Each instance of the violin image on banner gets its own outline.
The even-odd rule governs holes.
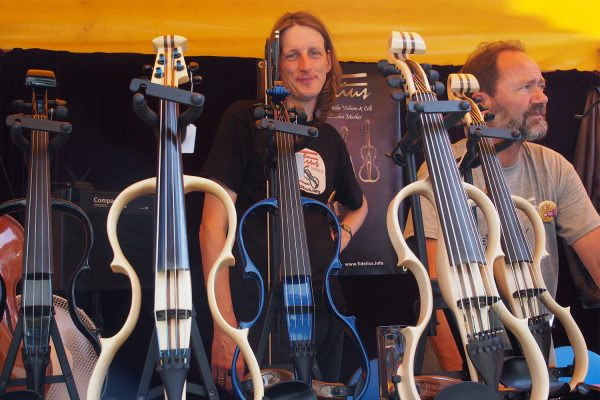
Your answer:
[[[469,137],[468,147],[476,146],[478,157],[476,161],[465,156],[464,161],[469,163],[468,168],[475,168],[474,161],[481,165],[483,175],[487,191],[499,214],[501,223],[501,245],[505,256],[495,261],[494,274],[500,291],[508,302],[512,311],[518,318],[525,319],[548,364],[551,348],[550,312],[556,316],[563,325],[575,353],[575,366],[573,374],[569,382],[551,381],[551,397],[566,395],[582,382],[586,375],[589,363],[586,342],[568,308],[562,307],[554,300],[546,288],[541,271],[540,262],[547,253],[545,247],[545,232],[540,215],[531,203],[520,197],[511,195],[497,155],[497,151],[491,136],[496,136],[493,129],[486,127],[485,119],[476,103],[467,95],[479,91],[479,84],[472,74],[451,74],[448,78],[448,99],[464,100],[471,104],[471,111],[463,117]],[[517,214],[517,208],[526,214],[533,227],[535,238],[535,245],[532,252]],[[489,136],[484,134],[490,130]]]
[[[371,125],[370,120],[366,119],[363,124],[363,128],[366,139],[366,143],[361,148],[362,165],[359,170],[359,176],[360,180],[366,183],[372,183],[377,182],[380,178],[380,173],[379,169],[375,164],[375,159],[377,155],[377,150],[371,143]]]
[[[298,124],[299,115],[296,110],[286,108],[282,102],[290,94],[279,79],[278,67],[279,59],[279,32],[275,32],[274,40],[268,40],[266,46],[267,84],[267,103],[255,110],[257,128],[265,130],[269,176],[269,192],[274,196],[255,203],[245,213],[240,221],[237,239],[246,277],[255,280],[259,287],[259,303],[257,315],[249,322],[241,321],[239,331],[225,323],[214,300],[214,278],[218,270],[225,265],[216,265],[209,274],[208,285],[209,301],[216,322],[237,342],[242,342],[242,346],[234,352],[232,367],[232,380],[234,389],[238,398],[247,398],[252,390],[254,400],[261,399],[263,394],[272,399],[285,393],[301,398],[352,397],[359,400],[363,397],[370,372],[366,353],[359,339],[353,317],[344,316],[336,309],[331,295],[330,280],[342,267],[339,260],[340,238],[340,226],[334,214],[325,204],[301,195],[296,154],[308,140],[318,136],[318,129]],[[323,299],[329,311],[344,325],[359,349],[363,364],[362,377],[356,387],[318,381],[312,373],[316,364],[315,307],[311,266],[308,250],[307,233],[305,229],[304,210],[309,208],[321,212],[327,220],[335,236],[335,254],[329,264],[325,277]],[[249,388],[237,374],[235,367],[240,350],[247,353],[249,347],[247,338],[248,332],[257,322],[266,307],[267,311],[257,358],[262,360],[266,334],[271,325],[275,306],[283,316],[289,343],[291,371],[285,379],[292,379],[270,387],[265,393],[260,373],[268,384],[272,376],[275,381],[284,375],[273,369],[258,370],[258,362],[253,355],[249,367],[253,387]],[[270,290],[267,296],[259,268],[248,255],[244,234],[244,226],[249,215],[265,209],[270,212],[269,238],[271,253]],[[281,287],[281,299],[275,297]],[[269,304],[265,307],[265,296]]]
[[[388,211],[388,225],[394,227],[388,232],[399,255],[410,254],[396,221],[400,202],[411,195],[422,195],[434,206],[438,215],[438,233],[436,263],[440,288],[445,301],[457,320],[472,382],[481,382],[493,390],[498,390],[503,361],[504,350],[509,344],[504,342],[504,325],[513,332],[524,351],[531,376],[531,399],[538,400],[547,399],[549,391],[549,380],[545,361],[524,319],[518,319],[511,314],[500,299],[488,260],[494,261],[503,256],[500,247],[500,229],[499,218],[491,202],[483,192],[473,186],[462,182],[451,150],[449,137],[442,112],[448,112],[455,118],[469,110],[469,104],[465,102],[440,102],[431,87],[428,76],[420,65],[408,58],[408,54],[423,53],[426,45],[418,34],[410,32],[392,32],[388,60],[398,71],[407,104],[408,113],[407,122],[409,134],[419,133],[423,144],[425,159],[429,172],[429,178],[411,184],[402,189],[393,200]],[[396,384],[397,390],[403,400],[420,398],[410,376],[413,372],[410,365],[405,367],[403,363],[398,372],[400,379]],[[489,229],[488,246],[484,251],[475,223],[473,214],[468,204],[468,197],[482,209]],[[413,333],[407,329],[407,348],[413,345]],[[419,263],[411,253],[411,263]]]
[[[75,285],[78,275],[83,271],[89,269],[88,260],[93,240],[92,225],[86,214],[77,206],[67,201],[50,198],[50,183],[49,164],[51,154],[67,141],[72,128],[70,123],[57,121],[64,119],[67,114],[64,101],[48,99],[48,92],[57,86],[54,72],[43,70],[27,70],[26,85],[32,89],[32,103],[16,101],[13,105],[24,113],[9,115],[6,122],[11,128],[11,139],[26,154],[29,171],[27,195],[25,199],[10,200],[0,205],[0,214],[8,213],[25,208],[25,222],[23,246],[15,254],[23,252],[21,269],[10,269],[3,267],[1,271],[6,293],[6,312],[0,326],[0,355],[3,365],[0,380],[0,394],[15,386],[22,386],[48,399],[79,399],[79,393],[85,392],[91,372],[99,351],[99,345],[96,329],[89,319],[77,306],[75,300]],[[51,209],[71,215],[80,221],[86,238],[80,267],[73,272],[69,279],[66,299],[53,295],[52,278],[54,273],[52,252],[51,219]],[[29,140],[25,138],[24,129],[31,130]],[[17,295],[17,287],[20,283],[22,291]],[[21,357],[16,357],[21,346]],[[4,220],[12,220],[3,215]],[[64,382],[65,386],[56,384]]]
[[[154,303],[155,330],[147,361],[154,359],[164,387],[147,392],[143,378],[137,398],[154,398],[163,391],[168,400],[184,399],[187,391],[215,398],[216,392],[205,355],[197,350],[203,345],[194,341],[196,336],[200,341],[198,328],[193,317],[192,302],[192,289],[185,212],[184,192],[203,191],[215,194],[228,208],[233,209],[231,199],[219,185],[207,179],[183,175],[181,149],[185,127],[199,117],[203,109],[204,96],[177,87],[189,81],[188,70],[183,55],[187,45],[187,38],[175,35],[155,37],[153,44],[157,54],[151,80],[133,79],[129,88],[136,93],[133,97],[133,107],[136,114],[145,122],[158,130],[158,156],[157,177],[138,182],[123,190],[115,200],[108,215],[107,226],[109,241],[114,253],[111,267],[114,272],[127,275],[131,282],[132,300],[129,313],[123,326],[113,337],[101,339],[102,351],[90,382],[87,399],[94,400],[100,399],[102,384],[108,368],[117,351],[131,333],[138,319],[141,300],[140,283],[134,270],[122,253],[116,232],[119,215],[129,202],[143,195],[156,194],[154,258],[155,286]],[[206,389],[187,383],[187,373],[191,364],[192,349],[195,354]],[[160,110],[159,115],[148,108],[142,89],[146,95],[159,98]],[[183,114],[179,114],[180,103],[189,107]],[[205,370],[200,367],[200,363],[207,366]]]

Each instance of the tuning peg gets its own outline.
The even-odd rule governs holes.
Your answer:
[[[199,64],[196,62],[190,62],[188,65],[188,70],[192,72],[193,73],[197,71],[199,67]]]
[[[399,74],[400,72],[396,67],[385,60],[380,60],[377,65],[378,69],[379,72],[385,77],[386,77],[393,74]]]
[[[255,107],[253,111],[253,112],[255,119],[260,119],[264,118],[267,114],[266,110],[262,107]]]
[[[377,68],[380,73],[383,73],[384,69],[389,66],[391,65],[387,60],[383,59],[382,59],[377,62]]]
[[[177,60],[176,62],[176,66],[175,67],[177,71],[182,71],[184,69],[184,65],[182,64],[181,60]]]
[[[67,115],[68,115],[68,111],[66,107],[62,105],[60,105],[55,108],[54,109],[54,119],[60,121],[66,119]]]
[[[16,111],[20,112],[24,112],[29,110],[31,109],[31,105],[30,103],[26,103],[22,100],[16,100],[12,102],[12,108]]]
[[[479,110],[483,112],[483,111],[487,111],[489,108],[479,103],[476,103]]]
[[[435,70],[432,69],[428,70],[426,74],[427,74],[428,80],[430,82],[434,82],[439,80],[439,73]]]
[[[405,79],[403,79],[401,75],[395,74],[394,75],[390,75],[386,77],[388,86],[393,87],[400,87],[400,86],[405,84],[406,83]]]
[[[433,85],[431,85],[431,90],[436,93],[437,96],[444,94],[445,90],[445,86],[439,81],[435,81]]]
[[[145,77],[147,78],[151,76],[153,68],[151,65],[145,65],[142,67],[142,71]]]
[[[192,77],[192,81],[194,85],[201,84],[203,79],[202,76],[198,75]]]
[[[163,71],[161,67],[157,66],[155,70],[154,77],[157,78],[162,78],[163,74]]]
[[[493,113],[489,113],[489,112],[484,115],[484,121],[487,122],[494,120],[495,116]]]
[[[391,90],[390,94],[393,99],[397,101],[401,101],[405,99],[406,97],[406,92],[403,90],[401,89]]]
[[[426,63],[422,63],[424,64],[421,64],[421,68],[426,72],[430,71],[432,68],[431,64]]]
[[[173,58],[177,59],[181,57],[181,53],[180,53],[178,48],[176,47],[174,50],[173,54]]]

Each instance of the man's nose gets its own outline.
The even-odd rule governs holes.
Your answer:
[[[545,104],[548,102],[548,98],[544,92],[544,89],[540,87],[536,87],[535,91],[532,97],[532,103],[537,104]]]
[[[301,70],[306,70],[310,68],[310,62],[309,58],[307,54],[300,54],[298,58],[298,65]]]

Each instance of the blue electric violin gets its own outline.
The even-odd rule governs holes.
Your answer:
[[[279,275],[277,281],[269,287],[281,287],[281,306],[287,330],[293,379],[304,384],[295,387],[306,387],[308,391],[304,398],[352,397],[359,400],[363,397],[370,372],[367,355],[358,335],[353,317],[341,314],[334,304],[331,292],[331,280],[343,268],[339,259],[340,245],[340,225],[334,213],[324,203],[302,196],[300,190],[296,153],[305,142],[318,135],[317,128],[297,124],[302,118],[297,111],[286,109],[283,103],[289,93],[278,77],[279,43],[278,31],[274,40],[267,42],[266,50],[267,80],[267,102],[256,115],[258,119],[256,126],[265,132],[267,144],[267,154],[273,154],[272,170],[269,180],[270,193],[274,196],[258,202],[249,208],[241,219],[237,239],[246,278],[254,279],[259,287],[259,301],[258,314],[249,322],[240,322],[240,330],[251,329],[262,315],[265,303],[265,285],[258,268],[247,254],[243,232],[248,216],[260,210],[267,210],[272,221],[270,226],[272,251],[271,260]],[[326,383],[318,381],[312,373],[316,362],[315,317],[315,303],[304,216],[305,209],[319,210],[329,222],[335,241],[335,252],[327,270],[323,287],[323,300],[330,314],[341,322],[356,344],[362,359],[362,377],[355,386],[349,386],[339,383]],[[248,394],[250,385],[243,384],[232,366],[233,386],[238,396],[245,399]],[[275,370],[263,370],[263,381],[270,374]],[[232,362],[235,367],[239,353],[237,348]],[[262,342],[259,348],[259,360],[261,356]],[[272,397],[267,388],[266,396]]]

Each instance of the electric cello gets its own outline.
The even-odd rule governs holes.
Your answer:
[[[217,196],[229,210],[233,209],[232,201],[226,192],[217,184],[207,179],[183,175],[181,149],[185,127],[199,117],[203,108],[204,96],[177,87],[189,81],[188,70],[182,53],[186,50],[187,40],[181,36],[169,35],[155,38],[152,43],[157,54],[150,82],[142,79],[133,79],[129,88],[136,93],[133,98],[133,109],[142,120],[158,130],[158,156],[157,177],[137,182],[122,191],[111,207],[107,221],[108,238],[115,256],[110,266],[114,272],[127,275],[131,282],[132,300],[128,316],[121,330],[112,337],[101,339],[102,350],[91,380],[88,393],[89,400],[100,398],[102,384],[108,368],[117,351],[131,333],[138,319],[141,300],[140,284],[135,272],[122,253],[116,232],[119,216],[126,205],[137,197],[156,194],[154,261],[155,282],[154,309],[156,346],[150,346],[149,353],[153,355],[161,378],[166,398],[172,400],[183,399],[188,390],[213,398],[217,397],[210,371],[201,370],[202,378],[209,389],[187,383],[187,373],[190,367],[193,348],[198,363],[203,362],[208,367],[207,359],[199,360],[200,356],[193,337],[200,339],[198,329],[193,320],[192,299],[192,288],[189,263],[184,194],[193,191],[205,191]],[[159,115],[149,109],[144,96],[140,91],[144,91],[145,95],[158,98],[160,105]],[[180,116],[179,104],[189,106]],[[154,397],[154,395],[138,393],[138,397]]]
[[[0,393],[4,393],[9,387],[24,386],[47,398],[62,398],[79,399],[79,392],[85,392],[91,370],[95,362],[99,346],[96,329],[89,319],[77,306],[75,300],[75,285],[77,278],[82,271],[89,270],[88,260],[93,240],[92,225],[86,214],[76,205],[66,201],[50,198],[50,183],[49,164],[51,154],[63,145],[69,137],[72,127],[68,122],[61,122],[67,115],[64,101],[48,99],[49,91],[57,86],[53,71],[37,70],[27,70],[26,85],[32,89],[32,102],[16,101],[13,105],[24,113],[9,115],[6,122],[11,128],[11,139],[27,156],[29,172],[27,198],[8,201],[0,205],[0,214],[13,212],[25,208],[25,234],[21,275],[18,280],[15,274],[3,276],[6,285],[8,312],[2,326],[12,333],[8,341],[4,328],[0,331],[2,342],[7,345],[2,347],[3,368],[0,380]],[[51,219],[51,209],[62,212],[77,218],[84,229],[85,245],[80,267],[74,270],[67,285],[67,299],[53,295],[52,278],[54,273],[52,252]],[[17,358],[17,352],[21,345],[22,363]],[[17,296],[17,286],[21,282],[21,294]],[[25,130],[31,130],[29,140],[25,136]],[[66,394],[61,385],[53,384],[65,382]],[[71,366],[78,363],[77,368],[72,371]],[[13,320],[18,318],[16,325],[12,326]],[[66,318],[67,308],[71,318]]]
[[[568,385],[562,382],[552,382],[551,393],[554,396],[564,395],[573,390],[586,376],[589,363],[586,342],[568,308],[562,307],[552,298],[545,285],[541,271],[540,263],[542,258],[547,255],[545,244],[545,232],[540,215],[531,203],[520,197],[511,195],[497,155],[497,151],[492,138],[494,131],[486,136],[485,131],[490,131],[478,106],[468,95],[479,91],[479,84],[472,74],[451,74],[448,78],[448,99],[464,100],[471,104],[471,110],[463,118],[468,139],[467,148],[476,147],[477,157],[471,157],[470,151],[463,159],[462,167],[471,169],[480,164],[488,194],[499,214],[501,223],[501,245],[505,256],[494,263],[494,275],[500,291],[508,302],[512,311],[518,318],[527,320],[529,328],[537,342],[548,366],[551,349],[550,312],[557,317],[564,327],[575,354],[575,367]],[[535,238],[535,245],[532,252],[520,220],[517,214],[517,208],[525,213],[533,227]]]
[[[388,225],[391,239],[400,256],[410,257],[410,264],[420,263],[408,248],[397,225],[398,204],[411,195],[422,195],[434,206],[438,215],[438,230],[441,234],[438,240],[436,262],[439,283],[444,299],[456,318],[472,381],[484,383],[494,390],[498,389],[503,360],[504,350],[508,345],[502,338],[505,326],[513,332],[524,350],[526,359],[532,378],[531,399],[540,400],[548,398],[549,389],[548,374],[542,354],[527,326],[527,321],[514,317],[500,300],[488,262],[501,258],[499,218],[491,202],[483,192],[471,185],[462,183],[452,153],[446,123],[455,122],[457,116],[469,111],[469,104],[465,102],[443,102],[438,100],[430,85],[428,76],[420,65],[408,58],[408,54],[424,53],[425,45],[419,34],[403,32],[391,32],[388,61],[398,70],[398,78],[402,85],[402,95],[407,101],[407,122],[409,134],[421,137],[427,166],[429,171],[429,178],[411,184],[402,189],[393,200],[388,210]],[[482,210],[489,228],[487,250],[483,249],[468,202],[468,198],[474,201]],[[419,398],[415,385],[406,383],[414,372],[411,365],[402,365],[398,372],[401,378],[396,384],[398,394],[407,393],[409,399]],[[407,346],[417,346],[412,343],[414,332],[407,331]],[[445,122],[442,116],[443,111],[454,116]],[[421,309],[421,316],[428,315]]]

